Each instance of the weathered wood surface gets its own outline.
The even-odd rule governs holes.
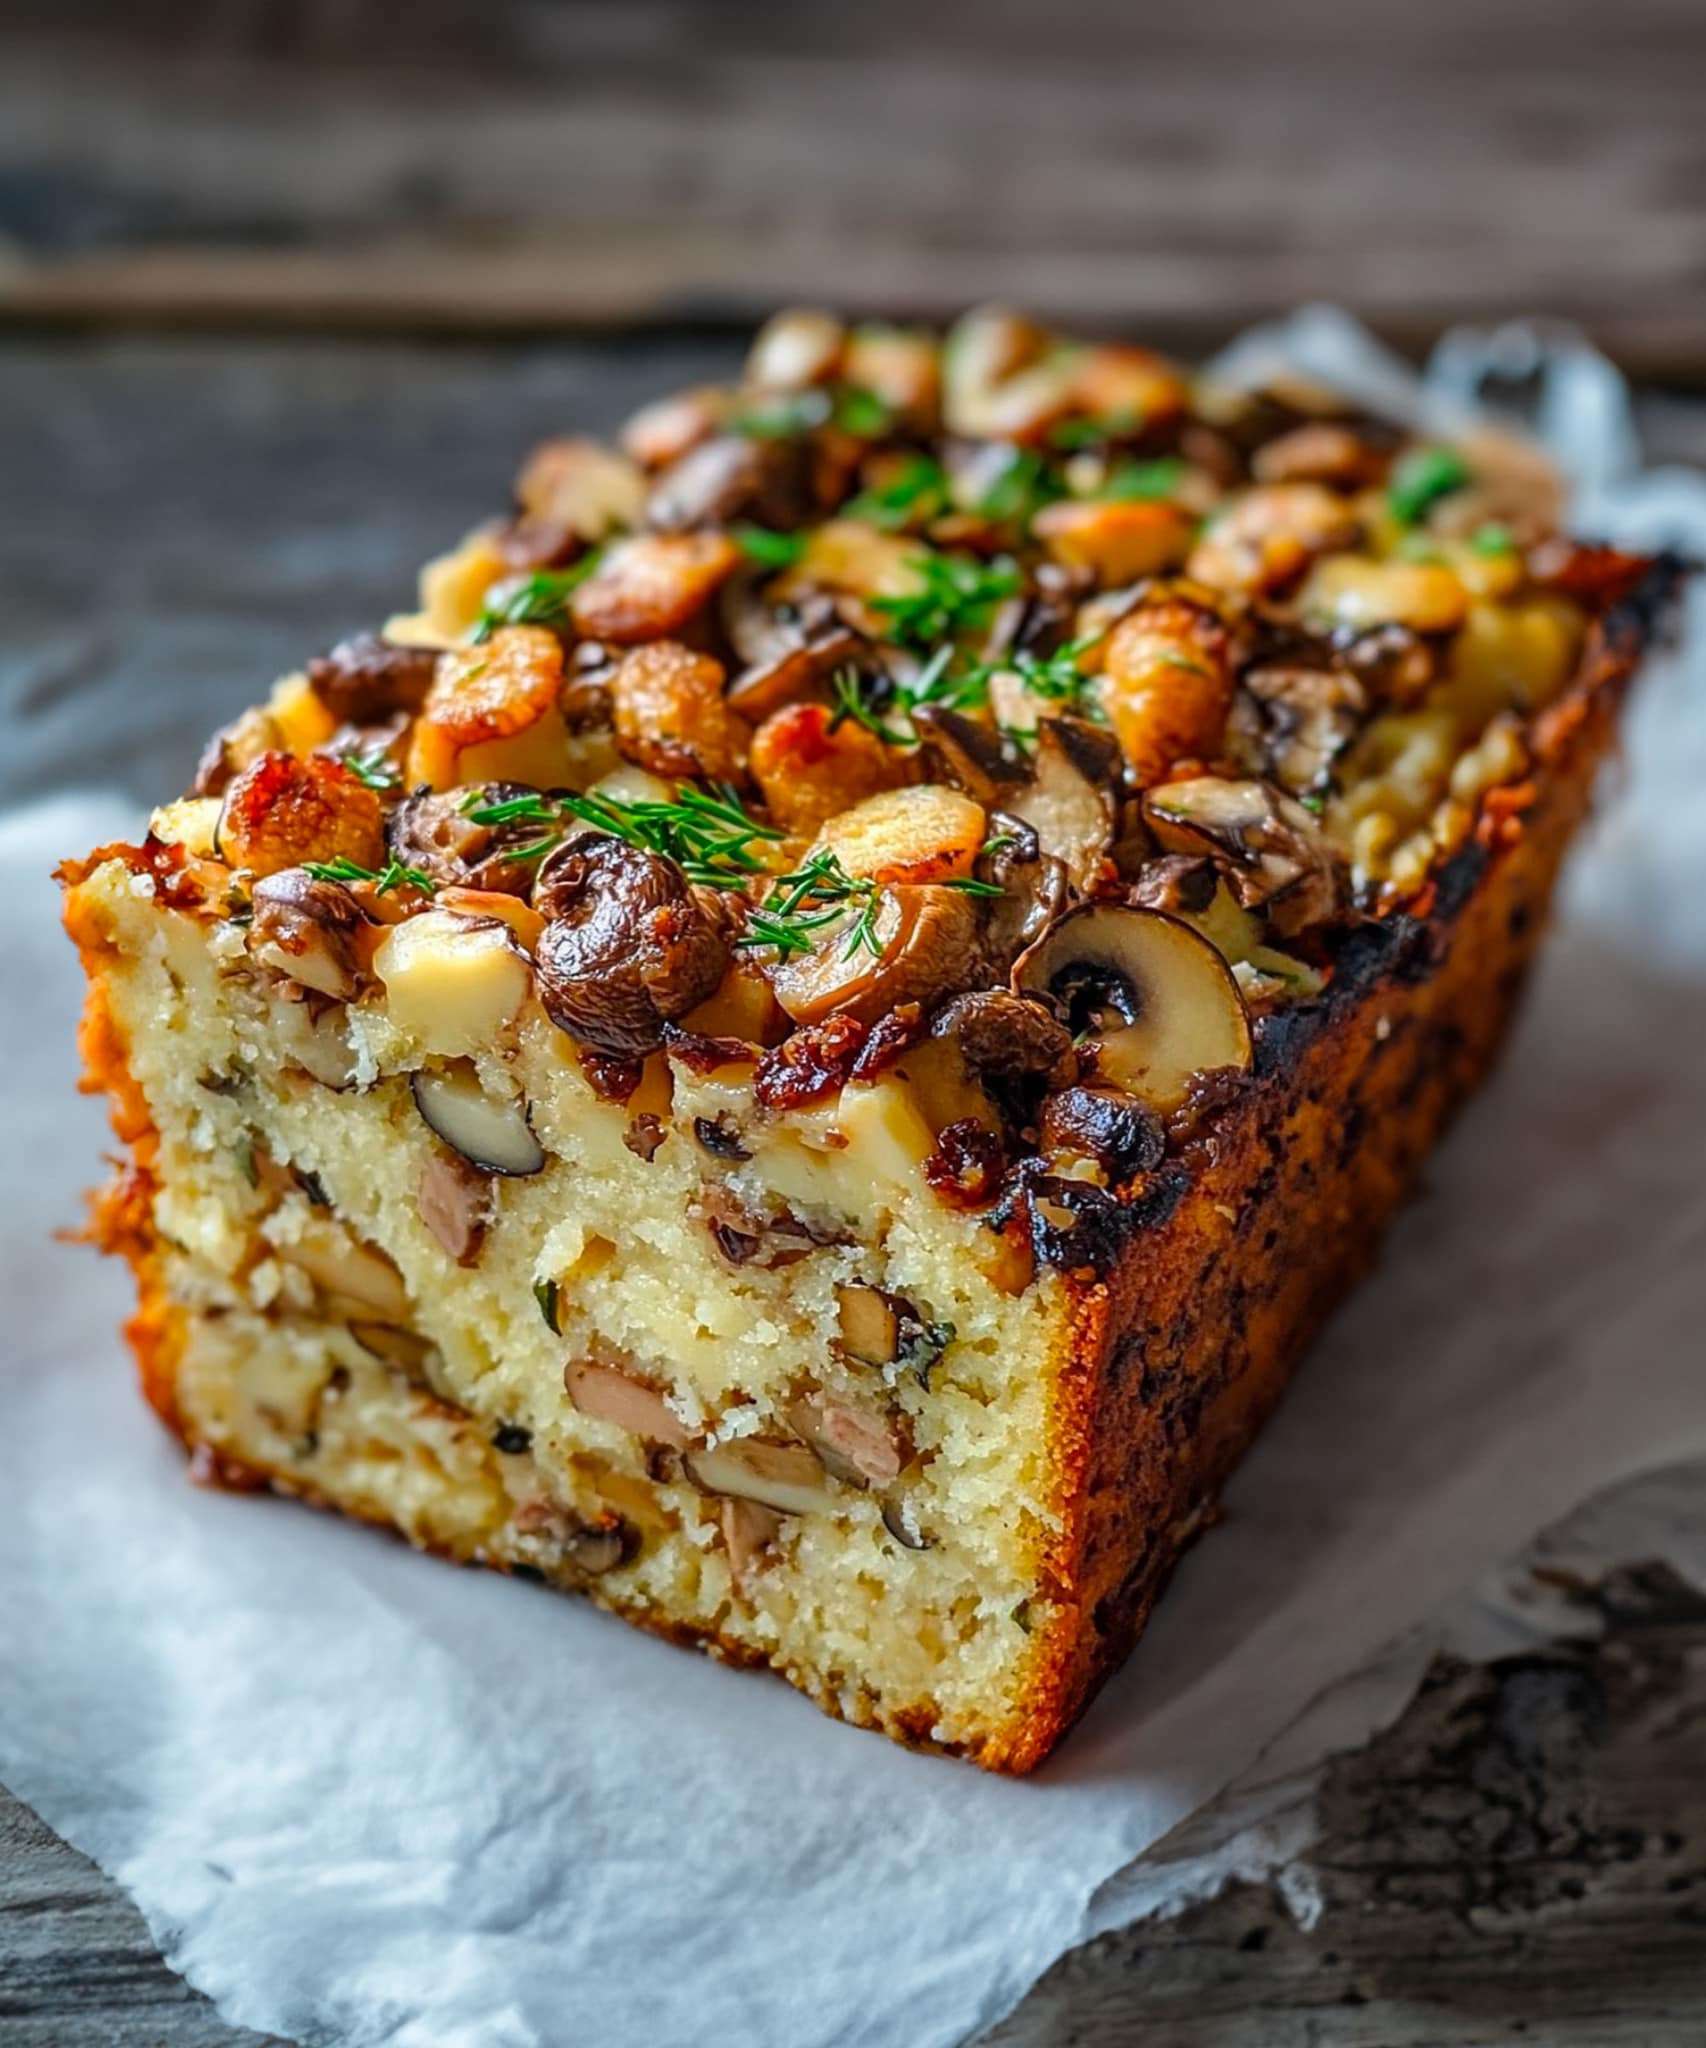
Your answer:
[[[1041,8],[1020,0],[776,5],[770,0],[488,0],[420,0],[403,13],[372,0],[325,0],[311,8],[132,0],[130,5],[13,8],[0,48],[0,317],[493,327],[742,317],[798,295],[905,313],[996,295],[1193,339],[1314,295],[1345,300],[1409,338],[1465,313],[1545,310],[1581,318],[1647,371],[1706,376],[1706,13],[1695,0],[1432,0],[1204,0],[1169,10],[1104,0]]]
[[[640,397],[733,360],[733,344],[656,339],[630,347],[448,347],[75,339],[0,343],[0,469],[14,482],[14,515],[1,557],[0,802],[79,782],[121,781],[142,804],[181,782],[209,725],[251,701],[282,668],[406,601],[417,561],[493,506],[528,440],[563,424],[610,426]],[[1706,1607],[1654,1579],[1607,1593],[1612,1633],[1600,1649],[1556,1648],[1504,1668],[1443,1671],[1397,1731],[1333,1770],[1321,1798],[1322,1835],[1302,1872],[1328,1901],[1319,1927],[1300,1933],[1266,1886],[1244,1887],[1170,1925],[1113,1937],[1064,1961],[990,2044],[1002,2048],[1103,2048],[1134,2039],[1168,2048],[1465,2048],[1526,2037],[1556,2048],[1684,2048],[1706,2037]],[[7,2048],[232,2048],[243,2040],[161,1965],[124,1895],[14,1803],[0,1799],[0,2042]],[[1655,456],[1706,458],[1706,404],[1653,398],[1643,412]]]

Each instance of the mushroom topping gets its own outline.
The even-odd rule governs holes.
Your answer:
[[[1242,683],[1261,721],[1260,748],[1266,768],[1283,788],[1299,796],[1326,789],[1334,762],[1357,732],[1367,709],[1367,695],[1355,676],[1337,668],[1280,665],[1254,668],[1246,672]]]
[[[1229,635],[1215,614],[1182,598],[1167,598],[1138,606],[1112,628],[1104,653],[1103,704],[1139,788],[1166,778],[1176,760],[1212,758],[1219,750],[1233,696]]]
[[[277,723],[266,711],[254,706],[211,736],[198,762],[191,788],[192,795],[214,797],[222,795],[235,775],[268,751],[281,749],[283,742]]]
[[[434,648],[394,644],[378,635],[363,634],[341,642],[328,653],[309,662],[305,675],[312,692],[341,721],[357,725],[375,724],[398,712],[413,714],[420,709],[435,678],[438,657]]]
[[[990,836],[974,870],[976,877],[1001,890],[1000,898],[989,900],[984,947],[991,965],[1004,972],[1017,954],[1032,943],[1067,904],[1068,882],[1066,867],[1057,856],[1043,852],[1037,830],[1025,820],[998,809],[989,816]]]
[[[786,1418],[831,1477],[856,1487],[885,1486],[898,1477],[908,1458],[892,1419],[820,1392],[793,1403]]]
[[[527,517],[565,530],[586,543],[598,542],[615,530],[637,524],[645,495],[645,480],[633,461],[626,456],[584,437],[548,440],[534,449],[516,482],[516,498]]]
[[[1162,912],[1117,904],[1094,904],[1069,910],[1014,966],[1015,992],[1043,996],[1057,1005],[1075,1034],[1089,1034],[1079,1047],[1094,1075],[1163,1115],[1181,1105],[1198,1073],[1225,1067],[1247,1072],[1253,1056],[1249,1019],[1235,979],[1216,947],[1190,926]]]
[[[1112,1182],[1122,1182],[1158,1166],[1165,1152],[1166,1136],[1158,1116],[1133,1098],[1106,1089],[1074,1086],[1050,1095],[1043,1110],[1042,1137],[1045,1148],[1095,1160]]]
[[[724,669],[715,658],[675,641],[661,640],[627,651],[609,678],[616,740],[623,757],[648,771],[663,777],[693,777],[726,782],[744,777],[750,730],[730,709],[723,691]]]
[[[913,1372],[921,1385],[928,1386],[929,1374],[956,1332],[952,1323],[926,1321],[914,1304],[903,1296],[862,1283],[848,1283],[837,1286],[838,1331],[843,1352],[855,1362],[879,1368],[895,1367]]]
[[[417,1109],[428,1126],[463,1159],[483,1173],[515,1177],[532,1176],[543,1169],[547,1158],[532,1130],[524,1100],[500,1100],[486,1093],[473,1066],[465,1063],[440,1071],[418,1071],[411,1076],[411,1090]]]
[[[1041,852],[1059,860],[1073,885],[1084,891],[1101,870],[1111,845],[1116,814],[1113,787],[1120,754],[1110,735],[1085,721],[1060,716],[1040,721],[1030,786],[1006,798],[1004,808],[1034,829]]]
[[[356,1060],[348,1029],[345,1009],[320,995],[311,993],[303,1000],[278,1000],[272,1007],[273,1029],[288,1058],[324,1086],[341,1093],[353,1086],[356,1078]]]
[[[775,1511],[750,1500],[725,1498],[720,1502],[719,1524],[724,1544],[728,1554],[731,1573],[738,1590],[749,1591],[753,1569],[780,1531],[782,1519]]]
[[[1392,449],[1377,447],[1346,423],[1319,420],[1309,421],[1273,438],[1255,452],[1252,467],[1258,482],[1280,484],[1311,481],[1341,489],[1361,489],[1380,482],[1390,466]]]
[[[953,1046],[973,1078],[1007,1107],[1010,1114],[1023,1120],[1044,1085],[1065,1072],[1073,1049],[1070,1034],[1046,1005],[999,988],[964,993],[948,1003],[932,1023],[931,1040]]]
[[[735,542],[722,533],[640,534],[612,545],[592,575],[574,590],[569,604],[576,630],[584,636],[625,647],[677,634],[703,610],[722,582],[741,564],[741,551]]]
[[[1030,764],[1000,733],[962,713],[943,706],[926,705],[915,708],[911,719],[921,741],[926,770],[933,781],[950,785],[987,806],[1004,802],[1031,780]]]
[[[944,885],[878,887],[867,908],[852,907],[812,932],[810,949],[770,960],[765,967],[778,1001],[797,1023],[811,1023],[836,1011],[869,1023],[902,1002],[931,1004],[975,975],[973,959],[979,936],[979,906],[973,898]]]
[[[535,888],[535,905],[548,921],[537,947],[536,969],[542,1003],[556,1025],[593,1051],[627,1057],[652,1052],[662,1044],[664,1024],[680,1019],[716,990],[729,963],[729,950],[674,863],[605,834],[589,833],[568,842],[546,861]]]
[[[664,533],[719,526],[744,518],[766,527],[792,528],[809,510],[809,470],[801,443],[791,437],[760,438],[726,435],[703,441],[671,463],[657,479],[644,506],[647,525]]]
[[[648,1441],[676,1449],[685,1449],[693,1438],[657,1390],[617,1368],[585,1360],[575,1360],[564,1368],[564,1386],[570,1400],[580,1413],[611,1424]]]
[[[771,606],[759,594],[761,573],[734,576],[724,588],[720,612],[726,633],[744,665],[727,690],[729,708],[746,719],[758,720],[806,695],[842,665],[856,665],[867,652],[867,642],[842,620],[832,598],[822,592],[805,592],[787,606]]]
[[[806,1444],[777,1442],[755,1437],[741,1437],[719,1445],[687,1450],[682,1460],[686,1471],[695,1484],[708,1493],[751,1501],[784,1515],[835,1511],[839,1503],[826,1481],[825,1467]]]
[[[829,313],[813,308],[789,308],[776,313],[761,327],[750,348],[745,367],[745,381],[760,391],[795,391],[830,380],[840,365],[847,338],[842,322]]]
[[[386,829],[388,852],[403,866],[424,872],[438,887],[457,887],[526,896],[532,881],[532,866],[510,857],[518,849],[538,841],[538,823],[523,821],[494,826],[475,823],[468,811],[535,794],[526,784],[495,782],[449,794],[422,789],[402,799],[391,812]]]
[[[1205,775],[1151,789],[1145,797],[1145,818],[1161,846],[1178,852],[1218,854],[1228,865],[1228,879],[1237,902],[1245,908],[1265,907],[1273,930],[1286,935],[1332,914],[1338,897],[1332,854],[1314,816],[1294,799],[1270,784],[1254,779],[1233,781]]]
[[[1356,514],[1346,499],[1318,483],[1299,482],[1258,486],[1243,493],[1214,516],[1186,563],[1191,580],[1228,592],[1270,593],[1296,580],[1318,555],[1351,545],[1359,531]]]
[[[455,1153],[434,1149],[423,1167],[417,1187],[416,1204],[420,1219],[440,1246],[458,1264],[470,1264],[477,1255],[491,1209],[491,1184],[489,1176]]]
[[[341,1002],[358,994],[362,981],[355,939],[367,922],[353,895],[339,883],[317,879],[298,866],[261,878],[254,887],[247,947],[252,957],[308,988]]]
[[[869,877],[883,884],[919,885],[968,878],[985,837],[986,815],[981,805],[965,795],[938,784],[925,783],[868,796],[825,822],[813,850],[828,850],[848,875]]]

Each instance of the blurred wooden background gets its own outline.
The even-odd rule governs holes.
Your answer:
[[[416,0],[406,9],[365,0],[11,0],[0,35],[0,320],[505,331],[733,321],[799,295],[892,312],[931,312],[993,294],[1190,347],[1300,298],[1336,297],[1411,345],[1458,317],[1543,311],[1578,319],[1638,373],[1706,383],[1706,7],[1698,0],[1195,0],[1181,8],[1124,0],[875,0],[839,5],[742,0]]]

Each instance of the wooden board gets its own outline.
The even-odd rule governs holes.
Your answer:
[[[1193,343],[1302,298],[1339,298],[1412,342],[1469,313],[1548,312],[1579,318],[1646,371],[1706,379],[1706,11],[1696,1],[1408,0],[1201,0],[1173,9],[1102,0],[1042,8],[1017,0],[776,6],[763,0],[606,0],[606,4],[424,0],[402,14],[373,0],[212,9],[164,0],[34,9],[5,32],[0,71],[0,318],[495,329],[743,319],[791,297],[933,314],[991,294]]]

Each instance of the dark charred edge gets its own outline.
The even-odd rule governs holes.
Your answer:
[[[1101,1280],[1113,1273],[1134,1237],[1167,1226],[1191,1185],[1192,1175],[1184,1166],[1170,1166],[1148,1177],[1128,1200],[1091,1183],[1049,1173],[1039,1158],[1019,1162],[1009,1173],[1002,1195],[986,1221],[998,1232],[1015,1225],[1027,1236],[1038,1262],[1066,1271],[1087,1272]],[[1068,1212],[1073,1221],[1066,1224],[1048,1215],[1050,1209]]]

